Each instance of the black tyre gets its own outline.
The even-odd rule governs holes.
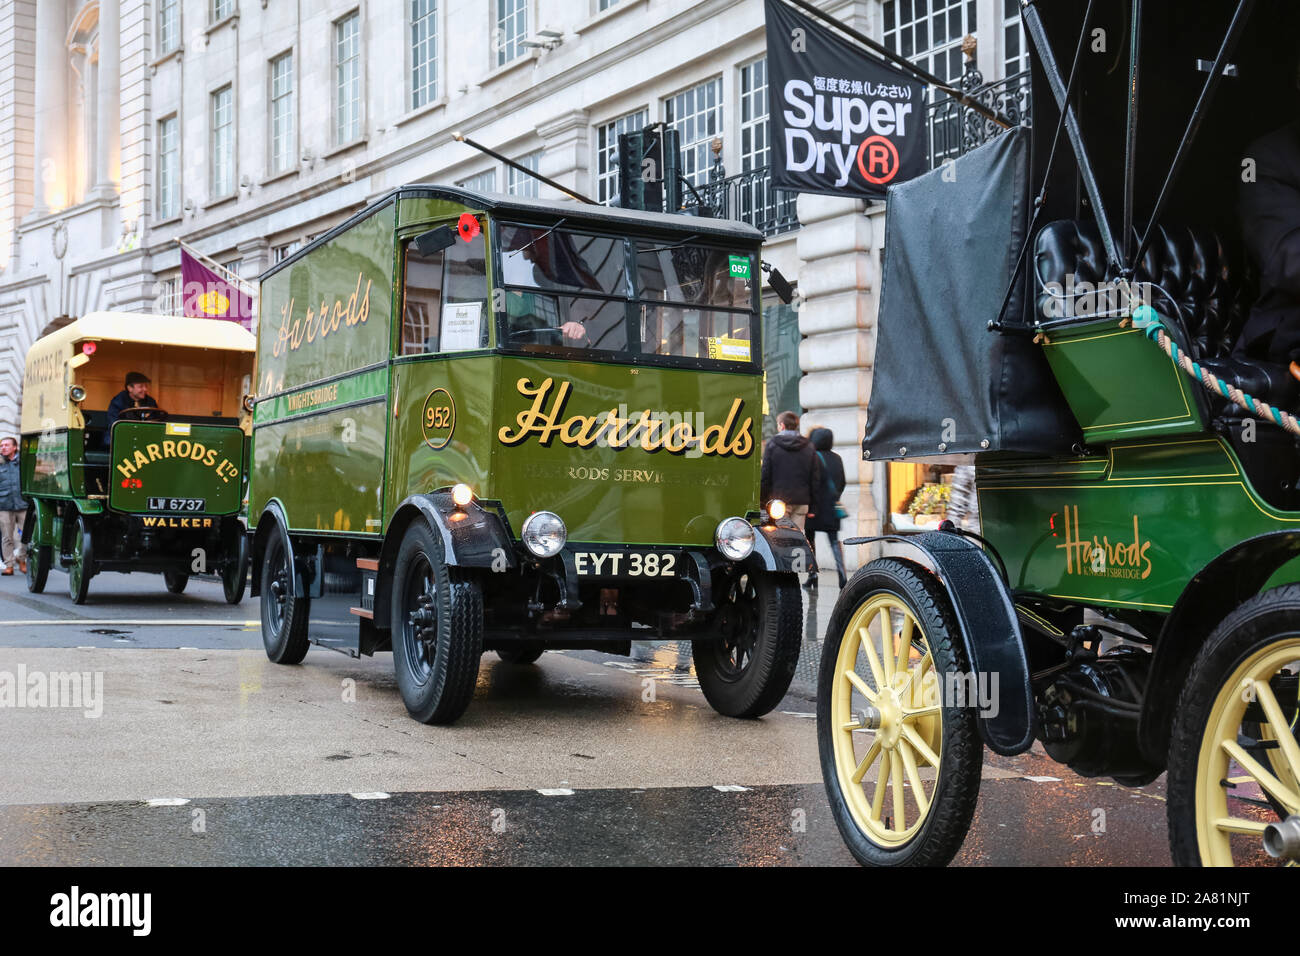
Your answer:
[[[78,605],[84,604],[87,598],[89,583],[94,572],[93,553],[93,541],[90,529],[83,516],[76,514],[66,532],[67,551],[70,557],[67,569],[69,594],[74,603]]]
[[[52,548],[48,545],[37,544],[45,534],[41,527],[40,509],[30,505],[24,527],[29,530],[31,543],[27,550],[27,587],[31,593],[42,593],[46,584],[52,561]]]
[[[223,567],[221,574],[224,596],[227,603],[233,605],[241,603],[244,594],[248,576],[249,554],[247,536],[241,532],[237,537],[237,556]]]
[[[898,559],[881,559],[859,569],[839,596],[826,633],[819,675],[817,714],[819,753],[831,809],[845,843],[859,863],[873,866],[946,865],[961,847],[976,807],[983,761],[973,702],[946,700],[947,675],[968,674],[966,658],[950,603],[933,576],[920,566]],[[876,775],[869,794],[866,778],[874,767]]]
[[[496,652],[500,659],[508,663],[521,665],[535,663],[545,651],[545,647],[541,643],[527,642],[521,642],[506,648],[499,648]]]
[[[1241,604],[1219,624],[1195,657],[1175,710],[1169,753],[1167,814],[1172,858],[1176,864],[1188,866],[1275,863],[1265,847],[1268,826],[1300,813],[1300,745],[1297,741],[1297,675],[1300,671],[1300,585],[1289,585],[1262,593]]]
[[[694,642],[695,671],[703,694],[717,713],[738,718],[756,718],[769,712],[782,700],[793,678],[802,641],[802,596],[795,575],[775,575],[745,571],[736,577],[720,597],[714,628],[717,637]]]
[[[483,612],[481,586],[477,577],[460,569],[447,567],[443,560],[443,544],[422,520],[410,525],[402,541],[394,567],[391,612],[392,641],[396,681],[409,714],[423,723],[448,724],[460,718],[474,694],[483,643]]]
[[[175,571],[164,571],[163,574],[166,588],[170,594],[180,594],[184,592],[190,577],[188,573]]]
[[[308,629],[309,599],[296,597],[290,584],[289,569],[289,546],[282,533],[277,529],[269,535],[262,565],[260,588],[261,629],[267,656],[272,662],[289,665],[301,663],[309,647]]]

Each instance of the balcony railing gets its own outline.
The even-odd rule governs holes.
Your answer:
[[[729,177],[725,176],[721,163],[715,163],[711,170],[709,182],[695,188],[700,200],[709,207],[714,217],[742,220],[752,225],[768,237],[791,231],[799,227],[796,211],[797,193],[777,189],[771,185],[770,166],[763,166]],[[696,196],[686,189],[687,205],[694,205]]]
[[[930,163],[931,169],[978,147],[1001,131],[1001,127],[953,99],[944,97],[929,107],[927,119]],[[973,99],[1005,116],[1015,125],[1030,123],[1030,83],[1028,70],[985,85],[978,70],[969,67],[960,82],[961,89]]]

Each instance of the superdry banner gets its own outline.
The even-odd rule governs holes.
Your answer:
[[[879,62],[823,26],[786,6],[781,0],[766,0],[766,24],[770,134],[773,186],[803,192],[882,199],[889,185],[909,179],[926,171],[926,145],[924,85],[903,72]]]

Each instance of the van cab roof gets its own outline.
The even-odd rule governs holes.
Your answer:
[[[140,341],[166,346],[204,348],[231,351],[254,352],[256,348],[255,336],[235,321],[125,312],[99,311],[92,312],[37,340],[32,346],[43,350],[86,339],[126,341]]]

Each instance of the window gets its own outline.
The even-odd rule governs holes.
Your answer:
[[[1013,76],[1029,69],[1029,58],[1018,0],[1003,0],[1004,15],[1003,22],[1004,45],[1003,52],[1004,77]]]
[[[180,215],[180,176],[179,125],[177,116],[171,116],[158,122],[158,209],[157,216],[160,221],[170,219]]]
[[[272,174],[286,171],[293,165],[295,148],[294,135],[294,80],[292,51],[273,59],[270,63],[270,99],[269,118],[270,166]]]
[[[497,190],[495,169],[488,169],[455,184],[459,187],[473,192],[490,193],[495,193]]]
[[[598,0],[598,11],[604,11],[616,5],[620,0]]]
[[[437,0],[410,0],[411,15],[412,75],[412,109],[417,109],[437,99]]]
[[[722,98],[722,79],[718,77],[664,100],[665,121],[679,132],[683,174],[692,184],[699,186],[707,182],[709,169],[712,164],[710,142],[721,133],[723,117]]]
[[[210,13],[210,22],[215,23],[225,19],[235,14],[236,0],[211,0]]]
[[[181,315],[182,311],[181,279],[178,275],[158,280],[154,288],[156,295],[154,306],[155,315]]]
[[[539,181],[534,177],[508,166],[507,170],[507,192],[511,195],[536,198],[539,194],[538,189]],[[516,161],[522,166],[534,172],[538,171],[541,152],[537,151],[520,157]]]
[[[233,116],[233,91],[229,85],[212,93],[210,97],[210,146],[211,150],[210,165],[211,178],[210,185],[210,194],[213,199],[234,194],[234,139]]]
[[[166,54],[177,48],[180,42],[180,0],[160,0],[158,15],[159,54]]]
[[[770,145],[768,137],[769,100],[765,57],[742,66],[740,70],[740,156],[742,173],[764,169],[770,162]],[[796,212],[797,193],[773,190],[769,175],[743,177],[737,185],[739,205],[738,217],[767,232],[784,223],[797,223]]]
[[[360,15],[356,11],[335,23],[335,145],[342,145],[360,139],[361,129]]]
[[[527,8],[528,0],[493,0],[495,11],[495,26],[492,39],[495,52],[495,65],[502,66],[524,53],[522,42],[527,36],[528,25]]]
[[[488,347],[490,315],[487,307],[486,258],[484,236],[481,232],[468,242],[457,240],[453,246],[429,256],[420,255],[413,243],[406,248],[403,293],[403,329],[399,355],[458,351]]]
[[[960,78],[964,70],[961,42],[966,34],[976,35],[976,0],[885,0],[883,7],[883,43],[892,51],[910,59],[944,80],[955,80]]]
[[[240,277],[242,266],[242,259],[234,259],[221,264],[224,269],[234,277]]]
[[[618,137],[622,134],[642,129],[648,123],[648,109],[643,109],[599,126],[597,132],[597,201],[608,204],[618,199],[619,185],[619,169],[617,159]]]
[[[273,263],[278,263],[283,261],[295,253],[301,244],[297,239],[292,241],[272,247],[272,257]]]

